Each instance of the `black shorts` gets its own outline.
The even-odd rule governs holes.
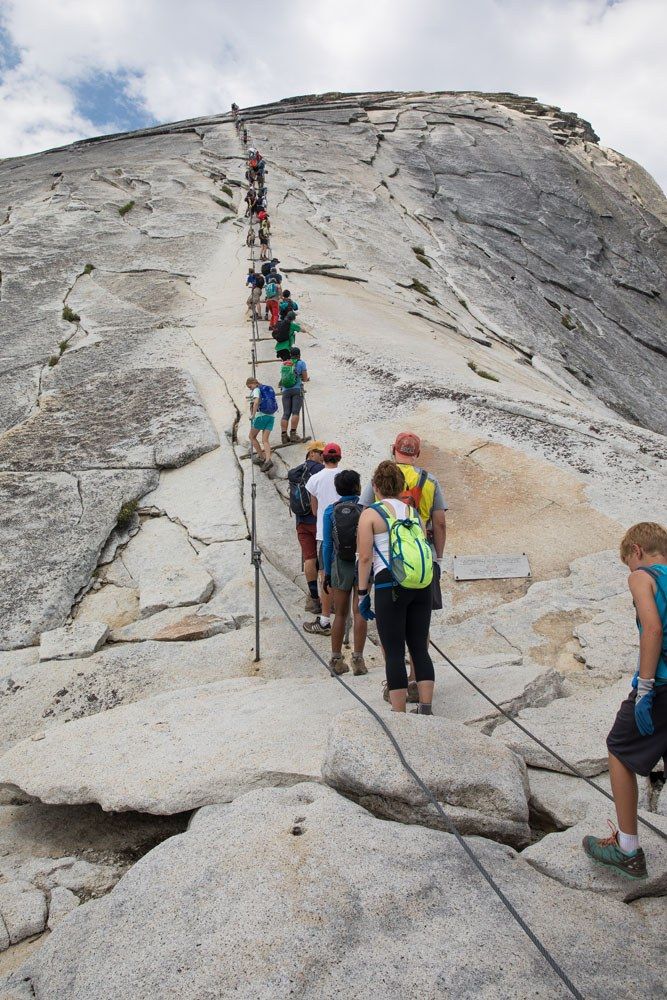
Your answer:
[[[628,698],[623,701],[607,739],[608,750],[632,771],[640,776],[648,776],[662,757],[665,761],[665,766],[667,770],[667,683],[656,686],[652,715],[655,733],[651,736],[642,736],[636,725],[634,713],[634,706],[636,699],[636,690],[632,690]]]

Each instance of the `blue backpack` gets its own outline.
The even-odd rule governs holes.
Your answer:
[[[265,415],[271,415],[277,412],[278,406],[274,389],[268,385],[260,384],[260,401],[258,411]]]

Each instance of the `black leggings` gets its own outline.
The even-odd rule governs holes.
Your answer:
[[[375,609],[378,631],[385,655],[387,681],[389,690],[406,689],[408,683],[405,662],[405,650],[406,642],[413,661],[417,681],[434,681],[434,667],[428,650],[429,634],[432,606],[432,587],[412,590],[397,586],[378,589],[377,584],[391,582],[391,576],[388,570],[384,570],[375,577]]]

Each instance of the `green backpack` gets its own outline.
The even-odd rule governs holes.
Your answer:
[[[395,583],[408,589],[422,589],[430,586],[433,576],[433,561],[431,549],[418,516],[411,508],[407,509],[405,518],[400,519],[396,517],[380,501],[372,506],[385,520],[389,537],[389,563],[374,544],[375,550],[391,574]],[[378,586],[393,586],[393,583]]]
[[[295,369],[295,361],[287,361],[281,366],[280,379],[279,385],[284,389],[294,388],[297,384],[297,375]]]

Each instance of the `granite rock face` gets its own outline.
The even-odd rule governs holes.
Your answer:
[[[568,995],[529,941],[501,913],[488,887],[477,879],[451,836],[437,831],[380,821],[327,788],[305,783],[292,788],[254,791],[228,806],[212,806],[198,812],[185,835],[171,839],[142,859],[107,897],[72,913],[6,987],[26,978],[37,996],[50,1000],[108,1000],[134,996],[202,998],[234,994],[245,999],[303,996],[374,998],[378,996],[415,999],[448,991],[457,997],[520,1000],[529,981],[531,996],[545,1000]],[[643,995],[658,999],[664,980],[664,954],[660,933],[622,905],[587,892],[568,889],[534,870],[509,848],[475,838],[478,854],[585,996],[601,1000],[629,999],[637,988],[631,965],[644,963]],[[590,927],[602,919],[605,934],[591,938]],[[239,851],[253,859],[252,867],[238,865]],[[447,947],[433,947],[444,933]]]

